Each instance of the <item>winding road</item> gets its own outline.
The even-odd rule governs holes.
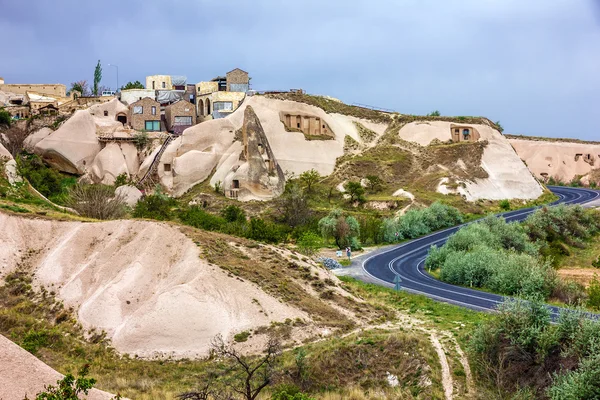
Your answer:
[[[505,300],[504,296],[452,285],[435,279],[425,271],[424,264],[429,248],[433,245],[442,246],[449,237],[463,226],[476,221],[471,222],[436,232],[420,238],[412,240],[380,253],[371,256],[362,262],[362,267],[366,275],[384,286],[392,286],[395,276],[401,277],[401,285],[403,289],[413,293],[422,294],[436,300],[454,304],[481,311],[492,311]],[[548,186],[550,190],[560,198],[550,205],[563,204],[584,204],[600,198],[600,192],[586,189],[554,186]],[[498,214],[508,221],[522,221],[540,207],[535,207]],[[559,311],[557,307],[549,306],[552,314],[555,318]]]

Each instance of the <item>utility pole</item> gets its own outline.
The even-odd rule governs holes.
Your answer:
[[[400,291],[401,287],[400,282],[401,284],[402,280],[399,275],[395,275],[393,282],[395,285],[394,289],[397,291]]]
[[[118,65],[112,64],[109,63],[108,66],[112,66],[116,68],[116,78],[117,84],[116,91],[114,92],[119,92],[119,70]]]

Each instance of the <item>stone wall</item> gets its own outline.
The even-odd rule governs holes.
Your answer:
[[[321,120],[321,118],[313,115],[295,113],[281,112],[279,113],[280,119],[286,127],[288,131],[299,131],[308,136],[328,136],[334,139],[334,134],[325,121]]]
[[[127,104],[131,104],[146,97],[150,98],[155,99],[156,95],[155,90],[149,89],[130,89],[121,91],[121,102]]]
[[[0,90],[2,91],[11,92],[19,94],[25,94],[29,91],[51,96],[66,97],[66,86],[62,84],[0,84]]]

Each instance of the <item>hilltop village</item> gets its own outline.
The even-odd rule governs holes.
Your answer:
[[[98,88],[93,96],[83,82],[65,84],[23,84],[0,81],[0,398],[17,400],[43,392],[66,373],[89,373],[99,380],[89,399],[110,399],[117,393],[140,399],[211,399],[339,400],[484,398],[490,393],[535,393],[538,399],[562,384],[557,374],[578,378],[578,368],[586,368],[598,328],[581,314],[565,318],[557,328],[542,302],[600,310],[600,283],[597,278],[600,213],[577,207],[545,207],[556,201],[586,202],[585,207],[598,206],[600,175],[600,143],[508,135],[499,123],[482,116],[416,115],[351,103],[299,89],[255,91],[249,73],[239,67],[209,80],[191,84],[181,75],[152,75],[114,91]],[[515,354],[513,343],[533,324],[535,343]],[[498,295],[532,298],[538,302],[507,302],[500,314],[482,315],[499,307]],[[260,374],[245,379],[253,362]],[[256,391],[239,396],[241,385]],[[577,346],[581,354],[562,351]],[[504,212],[507,220],[489,215]]]

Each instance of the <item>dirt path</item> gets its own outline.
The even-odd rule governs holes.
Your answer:
[[[432,332],[430,335],[430,340],[439,357],[442,370],[442,384],[444,391],[445,399],[449,400],[453,399],[453,382],[452,377],[450,373],[450,369],[446,355],[443,347],[438,338],[436,334]]]

